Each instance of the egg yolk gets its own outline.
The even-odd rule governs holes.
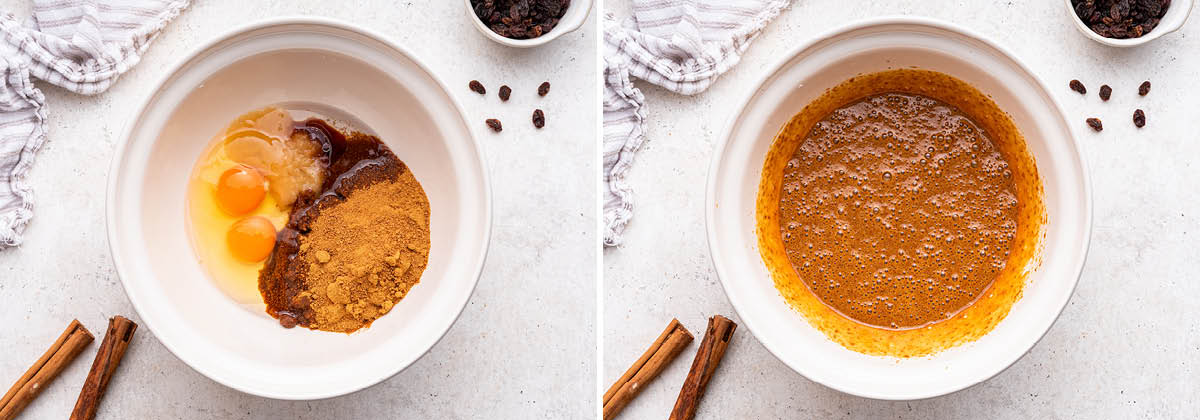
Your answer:
[[[264,198],[266,191],[265,177],[257,171],[251,168],[243,166],[238,166],[225,171],[220,177],[216,187],[216,200],[219,206],[226,212],[232,215],[239,215],[247,213],[257,208]]]
[[[257,262],[266,259],[273,249],[276,238],[276,231],[272,223],[263,216],[252,216],[239,220],[233,224],[227,234],[227,244],[232,255],[239,260],[246,262]]]

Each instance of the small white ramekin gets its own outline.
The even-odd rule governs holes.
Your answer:
[[[1119,39],[1104,37],[1091,30],[1076,13],[1072,4],[1072,0],[1063,0],[1069,17],[1074,23],[1078,30],[1087,37],[1102,44],[1115,47],[1131,47],[1144,44],[1180,29],[1187,20],[1194,5],[1194,0],[1174,0],[1157,27],[1142,36],[1137,38]]]
[[[558,24],[550,31],[537,38],[527,39],[512,39],[499,35],[486,26],[475,14],[471,4],[471,0],[463,0],[468,18],[479,32],[493,41],[506,46],[520,48],[528,48],[540,46],[550,42],[561,36],[574,31],[582,27],[590,13],[594,0],[573,0]]]

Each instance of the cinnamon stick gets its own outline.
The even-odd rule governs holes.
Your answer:
[[[707,329],[688,375],[683,385],[674,408],[671,413],[670,420],[691,420],[695,415],[700,400],[704,393],[708,383],[723,357],[737,324],[720,314],[710,318]]]
[[[73,320],[66,329],[52,345],[16,382],[0,400],[0,420],[12,420],[34,399],[77,357],[80,352],[94,340],[93,335],[77,320]]]
[[[107,331],[96,356],[95,360],[84,384],[74,409],[69,420],[92,420],[95,416],[100,402],[111,378],[122,359],[124,354],[137,327],[136,323],[120,315],[110,318]]]
[[[634,398],[640,393],[644,386],[657,377],[666,367],[694,338],[677,319],[672,319],[668,326],[635,363],[608,389],[603,398],[603,420],[611,420]]]

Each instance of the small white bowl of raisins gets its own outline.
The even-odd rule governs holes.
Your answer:
[[[592,8],[593,0],[464,0],[469,18],[477,29],[486,37],[496,42],[510,47],[527,48],[544,45],[561,36],[576,30],[583,26]]]
[[[1188,18],[1193,7],[1194,0],[1064,0],[1070,17],[1080,32],[1096,42],[1115,47],[1130,47],[1144,44],[1180,29]]]

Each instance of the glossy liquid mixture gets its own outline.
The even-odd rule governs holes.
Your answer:
[[[874,94],[840,107],[814,124],[784,168],[779,204],[779,227],[786,255],[799,277],[821,301],[843,315],[864,324],[889,329],[910,329],[946,320],[972,304],[985,292],[1005,267],[1017,233],[1018,201],[1010,168],[985,131],[960,110],[937,99],[916,94],[892,92]]]

